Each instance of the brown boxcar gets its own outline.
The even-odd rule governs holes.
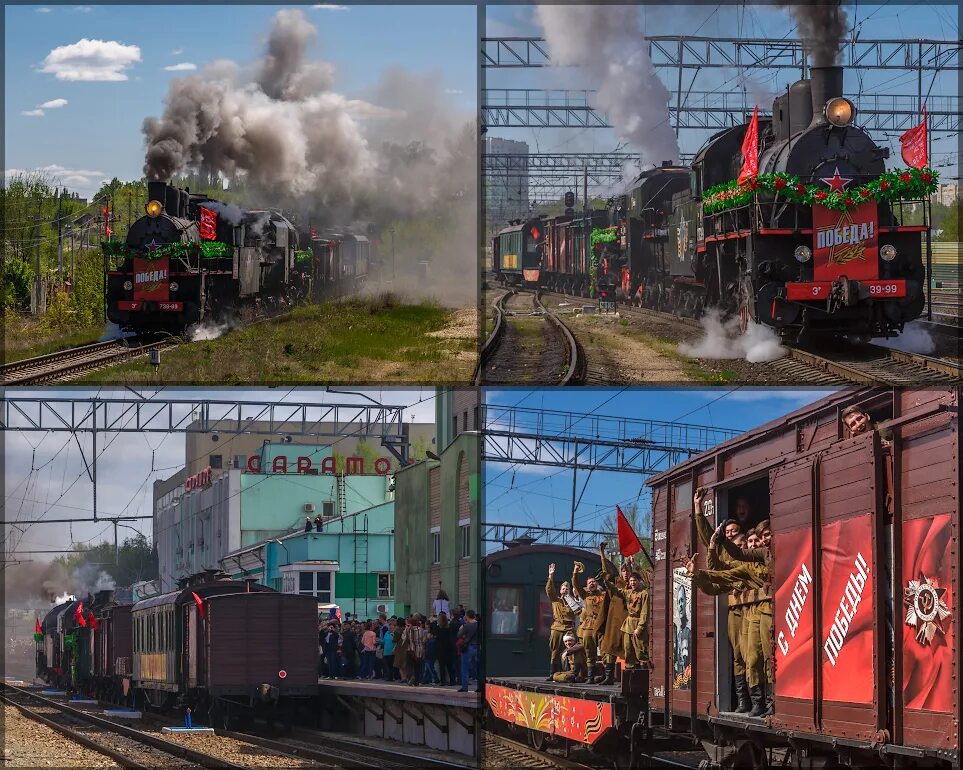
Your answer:
[[[261,687],[273,688],[274,700],[287,696],[304,697],[316,695],[318,687],[318,617],[317,600],[311,596],[266,592],[217,595],[206,599],[206,621],[203,626],[203,644],[199,651],[202,675],[201,684],[214,698],[259,697]],[[188,635],[192,634],[192,624],[197,620],[192,613],[188,618]]]
[[[838,393],[742,435],[649,479],[653,498],[652,670],[649,697],[651,725],[698,737],[715,761],[736,760],[738,751],[754,752],[762,746],[790,748],[799,767],[828,758],[843,761],[957,765],[961,740],[958,625],[960,496],[959,390],[857,389]],[[710,493],[704,514],[715,524],[727,518],[740,497],[748,502],[754,521],[771,518],[773,560],[775,711],[768,719],[753,719],[734,713],[731,652],[726,631],[727,600],[694,592],[684,564],[695,551],[698,565],[705,568],[705,551],[696,535],[692,507],[693,490],[705,486]],[[871,429],[852,437],[842,423],[841,411],[854,404],[871,417]]]

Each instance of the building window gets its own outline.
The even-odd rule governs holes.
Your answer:
[[[322,501],[322,517],[330,517],[334,515],[334,505],[333,501]]]
[[[432,540],[432,544],[433,564],[439,564],[441,561],[441,541],[440,532],[435,532],[431,534]]]
[[[479,421],[479,406],[475,405],[473,409],[473,424],[476,431],[480,430]]]
[[[247,465],[247,457],[244,455],[234,455],[233,460],[233,469],[246,469]]]
[[[377,577],[378,579],[378,591],[377,595],[379,599],[389,599],[394,597],[394,577],[393,573],[379,573]]]
[[[319,602],[326,603],[330,603],[332,595],[331,585],[332,583],[331,572],[326,571],[322,572],[300,572],[298,582],[298,593],[302,595],[308,595],[315,596]]]
[[[212,469],[221,469],[223,464],[223,456],[219,454],[213,454],[209,456],[209,464]]]
[[[469,558],[471,555],[471,529],[470,525],[465,525],[460,527],[461,533],[461,540],[462,544],[461,553],[461,558]]]
[[[463,424],[463,431],[469,431],[468,415],[468,411],[466,409],[463,413],[462,426]]]
[[[453,434],[452,438],[458,434],[458,417],[456,413],[453,417]]]

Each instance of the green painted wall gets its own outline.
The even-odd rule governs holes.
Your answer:
[[[422,597],[426,595],[430,567],[429,540],[429,500],[428,469],[438,464],[432,461],[423,461],[402,469],[396,474],[395,509],[395,519],[396,605],[399,612],[409,613],[414,605],[420,607]]]

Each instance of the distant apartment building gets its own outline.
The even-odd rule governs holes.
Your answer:
[[[527,142],[490,137],[485,139],[484,153],[490,155],[526,156],[506,159],[500,170],[489,173],[484,176],[485,190],[486,221],[490,227],[498,227],[510,220],[525,217],[529,210],[529,178],[527,160],[529,150]]]
[[[945,184],[940,184],[938,190],[932,197],[933,202],[949,206],[960,200],[959,183],[947,183]]]

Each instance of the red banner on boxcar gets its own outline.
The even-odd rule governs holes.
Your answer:
[[[842,212],[819,205],[813,205],[813,236],[814,242],[813,257],[814,279],[818,281],[831,281],[845,275],[848,279],[873,279],[879,277],[877,232],[878,228],[878,215],[877,204],[873,201],[868,201]]]
[[[776,691],[778,696],[805,699],[813,699],[812,667],[814,590],[813,586],[812,533],[808,527],[780,533],[775,539],[774,551],[779,555],[775,562],[775,582],[776,586],[774,628],[776,647]]]
[[[872,567],[872,514],[865,514],[826,525],[822,528],[821,568],[822,589],[821,606],[823,623],[821,631],[823,690],[823,700],[855,703],[873,703],[873,619],[874,613],[872,580],[870,574]]]
[[[485,686],[485,696],[493,714],[498,718],[527,728],[557,735],[586,744],[595,743],[613,724],[613,711],[611,703],[537,693],[490,684]]]
[[[135,257],[133,261],[134,278],[133,285],[133,299],[140,300],[165,301],[169,300],[170,277],[169,272],[169,259],[165,257],[151,260]]]
[[[940,515],[903,522],[903,583],[902,612],[897,611],[897,617],[902,617],[904,698],[905,708],[952,713],[953,637],[952,614],[955,610],[955,599],[953,595],[951,542],[952,526],[950,514]]]

